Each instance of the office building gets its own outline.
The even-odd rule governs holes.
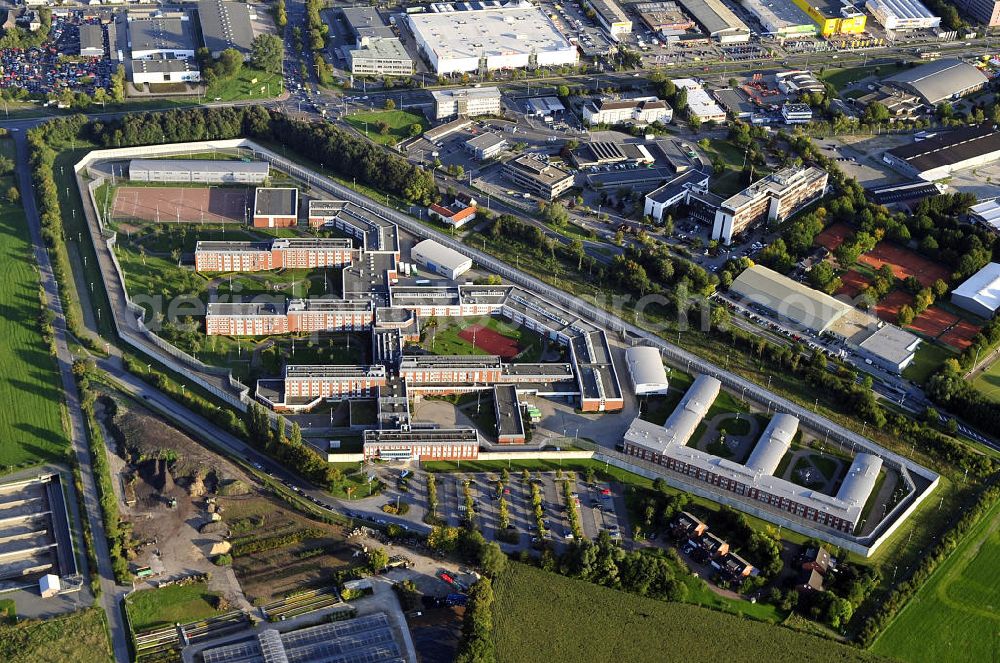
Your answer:
[[[574,181],[573,175],[530,154],[525,154],[511,158],[502,164],[502,173],[507,179],[523,189],[546,200],[554,200],[570,189],[573,185]]]
[[[361,38],[356,48],[348,49],[349,69],[353,75],[392,76],[410,77],[414,72],[414,63],[399,38],[395,37],[366,37]]]
[[[616,0],[584,0],[584,6],[592,10],[598,23],[611,38],[615,40],[632,32],[632,22]]]
[[[258,187],[255,191],[255,196],[253,210],[253,226],[265,228],[288,227],[295,227],[298,222],[298,188],[276,188]]]
[[[345,7],[340,10],[346,26],[355,44],[360,44],[364,38],[392,38],[396,36],[391,27],[388,26],[376,8],[372,6],[356,6],[354,7]]]
[[[432,120],[442,120],[454,117],[468,118],[484,115],[501,115],[501,95],[499,89],[495,87],[484,87],[447,90],[437,90],[431,92],[434,104]]]
[[[611,125],[630,123],[641,125],[651,124],[657,122],[665,124],[672,120],[673,113],[672,109],[666,102],[655,97],[643,97],[639,98],[621,100],[601,99],[588,102],[583,106],[583,120],[590,125],[596,125],[600,124]]]
[[[800,103],[786,103],[782,105],[781,114],[785,124],[806,124],[812,121],[813,117],[813,113],[812,109],[809,105]]]
[[[158,57],[132,60],[132,82],[137,85],[148,84],[177,83],[196,83],[201,81],[201,73],[196,61],[192,59],[177,59]]]
[[[989,27],[993,27],[1000,26],[1000,0],[955,0],[955,5],[961,13],[965,14],[973,18],[976,22],[981,23]]]
[[[935,15],[919,0],[866,0],[865,7],[872,15],[886,30],[895,32],[939,28],[942,19]]]
[[[474,155],[476,159],[481,161],[496,157],[504,151],[507,147],[507,140],[501,135],[490,132],[485,132],[474,137],[464,143],[465,149]]]
[[[719,240],[728,245],[734,236],[749,228],[765,221],[771,223],[784,221],[804,206],[825,194],[828,177],[827,172],[811,166],[802,168],[790,167],[774,173],[752,184],[741,192],[734,195],[724,201],[716,212],[712,232],[712,239]]]
[[[706,191],[710,180],[709,174],[701,170],[685,170],[645,196],[644,215],[649,216],[658,222],[662,222],[665,211],[681,203],[688,204],[691,192],[696,191]]]
[[[191,159],[132,159],[129,161],[128,174],[130,181],[223,184],[262,184],[267,180],[269,173],[269,165],[265,162],[223,161]]]
[[[224,50],[234,49],[245,57],[249,56],[254,36],[251,21],[256,18],[253,6],[246,3],[224,0],[198,0],[197,4],[199,21],[204,44],[213,58],[218,58]]]
[[[1000,263],[991,262],[965,281],[951,293],[951,302],[955,305],[974,314],[986,319],[992,318],[1000,307]]]
[[[405,19],[419,49],[428,61],[431,71],[439,75],[469,72],[482,72],[506,69],[548,67],[575,65],[578,60],[578,51],[555,26],[543,9],[528,2],[510,2],[503,5],[490,5],[459,3],[453,5],[438,3],[431,6],[432,12],[406,15]]]
[[[977,167],[992,163],[1000,159],[1000,131],[988,123],[979,126],[962,128],[941,132],[930,138],[889,150],[883,154],[883,161],[905,175],[931,182],[945,178],[958,171]]]

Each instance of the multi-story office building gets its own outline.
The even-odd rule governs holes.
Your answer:
[[[484,115],[501,115],[501,95],[499,89],[495,87],[484,87],[482,88],[473,88],[431,91],[434,105],[433,119],[442,120],[457,116],[464,117],[472,117]]]
[[[398,37],[363,37],[356,48],[348,50],[349,68],[353,75],[393,76],[410,77],[414,72],[414,62]]]
[[[502,172],[505,177],[516,185],[546,200],[554,200],[571,188],[575,182],[572,174],[537,158],[529,153],[515,157],[503,163]]]
[[[785,220],[803,206],[825,193],[828,177],[827,172],[815,167],[796,168],[789,167],[768,176],[722,202],[715,215],[711,238],[730,245],[733,236],[758,223],[765,221],[773,222]]]
[[[584,104],[583,109],[584,120],[588,125],[603,124],[611,125],[628,123],[649,124],[656,122],[668,123],[672,120],[673,110],[666,102],[655,97],[642,97],[633,99],[619,100],[601,99]]]

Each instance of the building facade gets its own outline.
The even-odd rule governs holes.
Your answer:
[[[513,158],[503,163],[502,174],[510,181],[516,185],[546,200],[554,200],[570,189],[573,185],[574,181],[572,174],[538,159],[528,153]]]
[[[772,174],[748,187],[743,191],[724,201],[716,212],[711,238],[729,245],[733,237],[749,227],[765,221],[772,222],[785,220],[806,204],[822,196],[825,192],[828,179],[828,173],[815,167],[798,168],[790,167]]]
[[[363,37],[356,48],[348,50],[349,68],[353,75],[394,76],[409,77],[414,73],[415,69],[414,63],[400,40],[395,37]]]
[[[495,87],[486,87],[484,88],[468,88],[464,89],[431,91],[434,104],[434,120],[442,120],[457,116],[464,117],[472,117],[484,115],[501,115],[501,95],[499,89]]]

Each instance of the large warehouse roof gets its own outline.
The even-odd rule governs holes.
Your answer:
[[[1000,131],[994,129],[992,124],[987,123],[979,126],[962,128],[941,133],[929,139],[904,145],[886,152],[892,157],[906,162],[919,173],[960,163],[967,160],[993,152],[1000,151]]]
[[[852,309],[851,305],[808,287],[763,266],[755,265],[746,269],[732,284],[730,290],[747,300],[767,308],[796,323],[819,333],[826,331],[831,325]]]
[[[961,284],[958,288],[954,289],[952,295],[971,300],[978,304],[985,310],[995,311],[1000,309],[1000,263],[991,262]]]
[[[637,346],[627,349],[625,354],[627,365],[637,393],[649,393],[657,391],[665,391],[668,387],[668,381],[659,350],[649,346]]]
[[[457,270],[470,261],[470,258],[460,253],[433,240],[428,239],[420,242],[412,247],[410,255],[415,256],[419,255],[421,259],[452,270]]]
[[[197,7],[200,25],[205,46],[213,56],[229,48],[233,48],[245,55],[250,53],[253,36],[249,5],[242,2],[234,2],[222,0],[199,0]]]
[[[719,0],[680,0],[681,5],[710,36],[714,36],[730,32],[749,32],[749,28],[737,17],[735,13]]]
[[[885,82],[909,88],[927,103],[934,104],[986,84],[988,80],[984,74],[972,65],[955,58],[947,58],[934,61],[897,74],[886,79]]]
[[[153,51],[194,50],[194,44],[190,29],[190,24],[186,17],[166,16],[136,19],[130,18],[128,24],[129,38],[132,51]]]
[[[785,454],[789,449],[798,428],[799,420],[794,416],[780,412],[772,418],[745,464],[749,469],[768,475],[773,475]]]

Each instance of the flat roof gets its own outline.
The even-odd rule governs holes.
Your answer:
[[[400,361],[400,369],[428,370],[433,369],[445,370],[458,369],[501,369],[502,361],[498,355],[407,355]]]
[[[129,16],[128,21],[128,32],[132,51],[159,50],[195,50],[189,22],[186,17],[170,16],[146,17],[140,18]]]
[[[381,37],[365,37],[359,46],[350,50],[351,58],[364,58],[385,60],[406,61],[412,62],[412,59],[399,38],[395,37]]]
[[[465,144],[475,149],[488,149],[506,143],[506,138],[501,135],[491,132],[485,132],[468,140]]]
[[[1000,132],[990,124],[983,124],[972,127],[967,127],[940,133],[933,137],[889,150],[888,154],[895,158],[905,161],[920,173],[941,167],[953,165],[972,158],[1000,150]]]
[[[84,23],[79,26],[80,47],[81,52],[95,49],[104,50],[104,28],[102,24]],[[114,43],[110,45],[114,49]]]
[[[195,71],[200,71],[195,60],[184,58],[156,58],[154,59],[132,59],[132,68],[133,72],[152,73],[158,72],[163,73],[175,73]]]
[[[695,20],[709,35],[714,36],[726,33],[750,32],[749,28],[737,17],[735,13],[719,0],[679,0],[685,11],[692,16]]]
[[[712,92],[715,98],[726,110],[738,116],[754,113],[755,107],[750,101],[746,94],[741,89],[725,88]]]
[[[754,265],[744,270],[733,282],[729,289],[745,299],[771,310],[780,315],[821,334],[853,308],[850,304],[808,287],[761,265]]]
[[[995,312],[1000,306],[1000,263],[990,262],[952,291],[952,296],[956,295],[970,299]]]
[[[435,90],[431,91],[431,96],[437,103],[446,102],[450,102],[454,99],[465,99],[469,100],[480,99],[498,99],[502,96],[498,88],[494,86],[487,87]]]
[[[394,36],[392,29],[385,22],[376,8],[371,6],[341,7],[342,14],[348,27],[356,38],[366,37],[390,37]]]
[[[922,3],[918,0],[867,0],[866,5],[872,11],[872,4],[886,14],[898,19],[926,19],[930,20],[935,19],[941,20],[934,14]]]
[[[285,379],[300,379],[336,379],[348,377],[356,377],[360,378],[369,377],[386,377],[386,366],[378,365],[359,365],[329,364],[315,365],[291,364],[285,366]]]
[[[197,4],[199,20],[204,43],[211,53],[220,52],[229,48],[233,48],[244,54],[249,54],[254,36],[251,22],[249,4],[223,0],[199,0]]]
[[[298,216],[298,188],[282,188],[259,187],[255,189],[254,216]]]
[[[688,92],[688,107],[691,112],[700,117],[712,117],[720,115],[726,115],[724,109],[718,105],[715,101],[708,93],[700,82],[693,79],[674,79],[673,82],[676,86],[685,88]]]
[[[448,429],[410,429],[406,430],[392,429],[365,430],[363,434],[365,446],[371,445],[392,444],[449,445],[459,443],[479,443],[478,432],[473,428],[467,427]]]
[[[505,6],[489,7],[464,11],[433,12],[406,15],[407,20],[418,41],[428,45],[439,60],[472,59],[495,56],[507,56],[526,53],[575,52],[575,48],[557,28],[541,8],[527,3],[518,3]]]
[[[161,171],[199,173],[240,173],[269,175],[269,166],[267,162],[259,161],[219,160],[177,159],[131,159],[129,163],[129,170],[152,171]]]
[[[869,353],[893,364],[900,365],[907,361],[913,354],[920,340],[917,336],[894,325],[886,324],[860,343],[859,347]]]
[[[613,186],[638,185],[658,185],[675,175],[675,171],[672,167],[663,166],[659,167],[645,168],[642,167],[624,170],[614,170],[607,172],[588,173],[585,178],[592,187],[599,188]]]
[[[200,240],[196,242],[195,253],[206,252],[245,253],[259,253],[271,251],[271,242],[234,241],[210,240]]]
[[[286,316],[286,303],[270,302],[211,302],[207,304],[206,316]]]
[[[471,258],[455,250],[445,246],[433,240],[427,239],[418,243],[411,248],[411,257],[415,260],[429,262],[452,270],[456,270],[471,262]]]
[[[658,203],[662,203],[672,199],[681,193],[693,186],[699,186],[705,183],[709,180],[709,175],[701,170],[688,170],[683,172],[648,194],[646,197]]]
[[[765,29],[776,32],[790,28],[801,26],[809,26],[815,29],[814,21],[800,8],[791,0],[743,0],[749,10],[758,17]],[[810,0],[812,4],[821,0]]]
[[[524,154],[505,161],[504,166],[515,170],[543,184],[551,186],[573,176],[566,171],[554,165],[545,162],[530,154]]]
[[[497,431],[499,436],[523,436],[525,432],[523,420],[521,414],[520,402],[515,385],[496,385],[494,389],[495,411],[497,422]]]
[[[928,103],[935,104],[959,94],[971,88],[984,85],[988,82],[988,78],[975,66],[955,58],[944,58],[903,71],[884,79],[884,82],[903,86],[911,89]]]

